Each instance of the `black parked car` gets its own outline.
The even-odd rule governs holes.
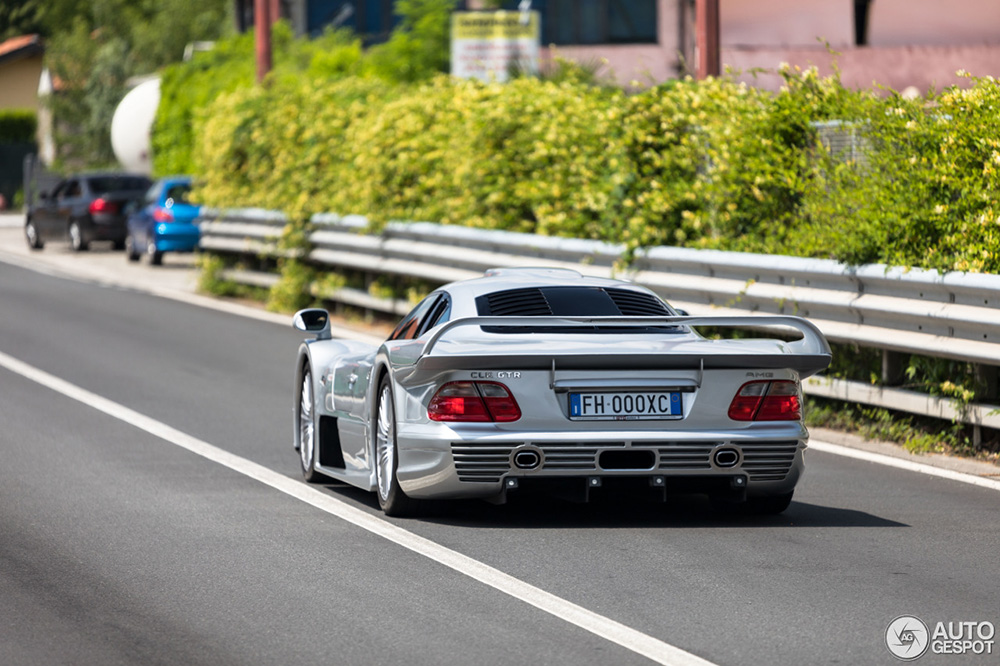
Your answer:
[[[111,241],[116,249],[125,249],[127,204],[141,199],[152,183],[147,176],[140,174],[107,172],[82,174],[63,179],[49,192],[40,192],[39,201],[28,207],[25,229],[26,240],[31,249],[41,249],[46,241],[68,240],[74,251],[86,250],[92,241]]]

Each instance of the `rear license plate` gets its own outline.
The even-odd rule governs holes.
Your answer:
[[[681,392],[653,391],[629,392],[569,393],[569,419],[574,420],[655,420],[678,419],[683,417]]]

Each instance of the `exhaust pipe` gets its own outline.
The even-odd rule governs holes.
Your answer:
[[[541,452],[539,450],[530,448],[524,448],[515,451],[512,457],[513,465],[519,469],[526,470],[532,470],[538,468],[542,462]]]
[[[740,454],[736,449],[724,448],[716,451],[714,455],[714,462],[717,467],[724,468],[728,468],[736,466],[740,459]]]

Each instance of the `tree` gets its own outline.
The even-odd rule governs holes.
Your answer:
[[[128,90],[128,79],[133,76],[154,73],[165,65],[181,61],[187,43],[214,40],[231,30],[230,8],[228,0],[202,0],[194,6],[187,0],[93,0],[83,3],[72,0],[14,0],[25,6],[21,14],[34,16],[51,35],[47,43],[46,63],[59,85],[52,103],[60,161],[73,168],[114,164],[114,157],[110,142],[110,124],[116,107]]]
[[[456,4],[455,0],[398,0],[395,11],[401,19],[387,43],[372,47],[370,54],[377,74],[390,81],[412,82],[426,79],[438,72],[447,72],[450,64],[450,26],[451,14]]]

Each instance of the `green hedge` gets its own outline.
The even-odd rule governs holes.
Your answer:
[[[26,143],[35,141],[37,126],[37,117],[35,111],[28,109],[0,109],[0,143]]]
[[[278,31],[275,72],[265,86],[252,85],[252,38],[239,37],[166,72],[154,139],[156,172],[198,172],[203,178],[202,200],[213,206],[258,206],[286,211],[300,226],[315,212],[361,213],[378,225],[390,219],[418,220],[621,242],[630,250],[661,244],[839,259],[850,264],[874,263],[987,272],[1000,270],[1000,210],[996,205],[1000,154],[1000,86],[994,78],[969,79],[969,85],[909,101],[889,91],[846,90],[836,77],[819,77],[814,70],[783,69],[786,86],[774,95],[723,77],[703,81],[681,80],[631,93],[565,75],[557,81],[520,78],[504,85],[455,80],[443,75],[417,84],[386,80],[384,53],[376,64],[347,33],[331,33],[312,43]],[[865,147],[860,160],[851,161],[823,147],[816,124],[836,120]]]

